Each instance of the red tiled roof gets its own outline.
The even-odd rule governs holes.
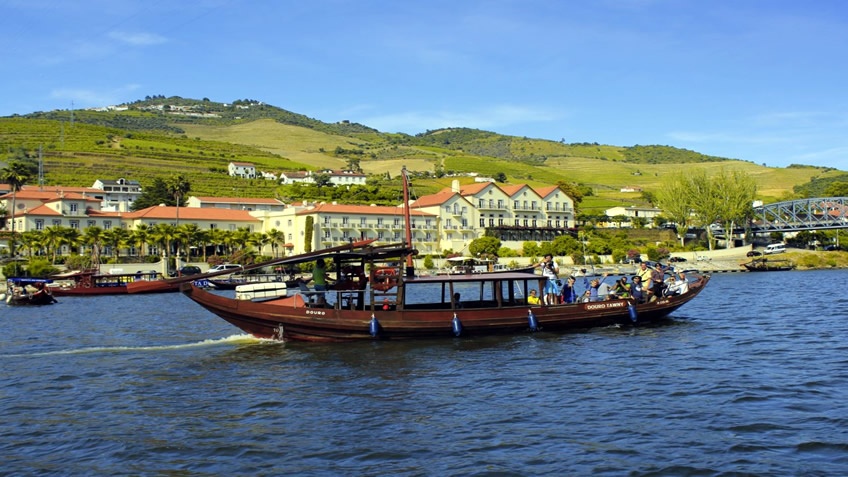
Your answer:
[[[203,208],[191,207],[179,207],[179,216],[180,220],[219,220],[260,222],[260,220],[254,217],[247,211],[231,209]],[[150,219],[167,220],[176,219],[177,211],[177,207],[167,206],[152,206],[141,210],[124,214],[123,217],[130,220],[141,219]]]
[[[218,197],[196,196],[194,198],[202,202],[215,203],[239,203],[264,204],[283,205],[283,203],[276,199],[270,198],[255,198],[233,197]]]
[[[559,189],[559,186],[555,185],[551,186],[548,186],[535,188],[536,193],[540,195],[540,196],[544,198],[548,196]]]
[[[422,196],[411,204],[411,207],[428,207],[438,205],[442,205],[458,194],[449,189],[433,194]]]
[[[60,192],[51,191],[25,190],[20,190],[15,194],[16,200],[40,200],[46,202],[64,199],[85,200],[99,202],[99,200],[93,197],[75,192],[60,191]],[[0,196],[0,199],[12,199],[12,192]]]
[[[20,210],[15,213],[14,217],[41,216],[62,216],[62,214],[51,208],[45,205],[39,205],[39,206],[26,210]]]
[[[329,204],[324,203],[322,204],[317,204],[312,208],[308,208],[297,212],[297,215],[307,215],[319,213],[353,214],[362,215],[366,215],[370,214],[377,215],[403,215],[403,208],[399,206],[395,207],[389,206],[375,206],[353,205]],[[411,209],[410,214],[414,216],[434,217],[434,214],[427,213],[419,210]]]

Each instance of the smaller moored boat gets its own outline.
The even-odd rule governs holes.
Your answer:
[[[743,264],[746,269],[753,272],[770,271],[787,271],[795,269],[795,265],[792,261],[783,259],[775,259],[759,258]]]
[[[47,285],[52,280],[40,278],[11,277],[7,279],[7,289],[6,304],[14,306],[43,305],[53,304],[57,302]],[[27,287],[35,289],[30,292]]]
[[[155,271],[130,273],[120,273],[116,274],[102,273],[97,270],[81,270],[51,276],[55,280],[60,280],[65,283],[50,288],[55,296],[93,296],[127,294],[127,287],[128,283],[144,282],[150,284],[145,289],[144,293],[154,293],[175,292],[179,290],[179,286],[170,283],[162,279],[161,274]]]

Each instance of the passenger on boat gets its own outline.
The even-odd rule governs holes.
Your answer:
[[[596,279],[589,281],[584,276],[584,285],[589,293],[589,301],[600,301],[607,298],[605,297],[608,293],[608,287],[603,282],[608,275],[605,273],[600,280]],[[601,287],[603,283],[605,289],[601,290]]]
[[[609,295],[611,299],[616,298],[629,298],[631,291],[631,285],[627,281],[627,277],[622,277],[615,282]]]
[[[543,291],[543,300],[544,304],[552,304],[556,303],[556,296],[558,293],[558,286],[555,281],[558,277],[559,268],[557,263],[553,259],[552,254],[546,254],[541,262],[537,263],[532,267],[537,268],[541,268],[543,278],[540,282],[540,287]]]
[[[325,264],[324,260],[319,258],[316,263],[312,271],[313,276],[312,276],[316,298],[316,304],[322,305],[326,303],[326,290],[328,289]]]
[[[533,290],[530,290],[529,295],[527,299],[527,303],[530,305],[538,305],[540,304],[540,300],[535,289],[531,289]]]
[[[638,303],[644,302],[645,298],[645,294],[642,283],[642,278],[638,275],[636,275],[631,278],[631,297]]]
[[[664,270],[661,264],[657,263],[654,269],[651,274],[651,287],[649,291],[649,297],[659,297],[663,296],[663,292],[665,288],[664,277]]]
[[[457,309],[463,308],[463,306],[461,302],[461,293],[457,292],[453,294],[454,307]]]
[[[686,294],[689,290],[689,286],[688,281],[684,272],[679,272],[677,278],[666,288],[665,296],[672,296]]]
[[[562,288],[560,296],[561,300],[561,303],[569,304],[577,302],[578,295],[575,289],[575,284],[576,280],[573,276],[569,276],[565,284]]]

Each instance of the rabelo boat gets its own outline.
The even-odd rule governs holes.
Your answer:
[[[284,296],[258,300],[236,299],[203,290],[184,279],[181,290],[188,298],[242,330],[256,337],[279,340],[328,341],[414,339],[526,334],[536,331],[554,332],[612,325],[640,325],[665,317],[699,295],[709,282],[709,275],[696,275],[690,281],[689,291],[682,295],[663,297],[647,303],[636,303],[632,298],[572,304],[530,305],[526,299],[530,289],[539,288],[541,276],[530,273],[505,272],[426,276],[416,276],[412,258],[418,253],[411,245],[407,177],[405,167],[403,171],[406,229],[406,243],[376,246],[373,239],[277,260],[272,263],[288,266],[324,259],[328,272],[336,272],[338,280],[327,292],[317,292],[304,286]]]

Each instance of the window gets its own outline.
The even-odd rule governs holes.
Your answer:
[[[112,222],[110,221],[105,221],[104,220],[103,225],[104,230],[107,230],[112,228]]]
[[[96,226],[96,221],[92,220],[88,220],[87,223],[87,227],[92,227]]]
[[[44,222],[43,219],[36,219],[35,222],[35,226],[36,230],[43,230],[44,226]]]
[[[330,238],[330,230],[326,229],[324,231],[324,239],[329,240]]]
[[[490,217],[489,220],[489,225],[490,227],[494,227],[495,225],[495,221],[493,217]]]
[[[480,227],[485,227],[485,218],[481,217],[479,220],[479,223]]]
[[[80,228],[80,224],[78,220],[71,220],[70,223],[70,228],[79,230]]]
[[[57,227],[62,225],[62,223],[61,219],[53,219],[52,221],[52,225]]]
[[[384,238],[384,232],[380,231],[377,234],[378,241],[379,240],[383,240]]]
[[[378,217],[377,220],[377,224],[378,226],[382,226],[383,224],[383,220],[385,220],[381,217]]]
[[[218,229],[217,224],[211,223],[213,224],[209,224],[209,229],[211,230]]]
[[[342,217],[342,225],[348,225],[349,223],[349,217],[345,216],[346,217]]]
[[[74,203],[70,203],[69,205],[69,209],[71,213],[76,213],[78,210],[78,204]]]
[[[502,199],[498,199],[497,202],[497,208],[500,209],[504,208],[504,202]]]
[[[325,216],[324,218],[323,216],[323,224],[327,225],[330,224],[330,218],[329,216]]]
[[[360,225],[361,227],[365,227],[367,225],[366,218],[364,217],[360,217]]]

